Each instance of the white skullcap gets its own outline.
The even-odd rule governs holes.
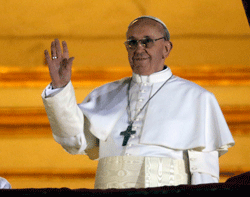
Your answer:
[[[152,16],[144,15],[145,16],[141,16],[135,19],[129,24],[128,28],[136,21],[143,18],[148,18],[156,21],[160,23],[164,28],[164,30],[166,34],[167,40],[170,40],[170,34],[167,27],[163,21],[162,21],[158,18]]]

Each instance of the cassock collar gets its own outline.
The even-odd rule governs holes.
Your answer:
[[[165,81],[172,76],[172,73],[170,68],[168,67],[167,66],[164,70],[154,73],[150,75],[141,75],[134,73],[133,73],[132,77],[132,81],[136,83],[154,83],[161,82]]]

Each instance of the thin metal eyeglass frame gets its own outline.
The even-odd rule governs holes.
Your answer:
[[[145,46],[147,45],[145,44],[143,44],[142,41],[148,38],[145,38],[140,40],[136,40],[134,38],[134,42],[135,41],[137,42],[136,46],[133,48],[129,47],[129,46],[128,42],[133,40],[129,40],[128,40],[123,43],[128,47],[126,48],[128,48],[132,50],[136,49],[138,46],[139,41],[141,44],[142,45],[146,48],[149,48]],[[154,45],[154,42],[164,38],[165,40],[165,37],[160,37],[162,38],[152,39],[150,38],[153,42]]]

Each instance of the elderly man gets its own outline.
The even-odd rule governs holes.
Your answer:
[[[72,85],[70,81],[73,57],[69,58],[66,42],[62,42],[63,50],[62,52],[59,40],[53,41],[51,47],[51,57],[46,49],[45,54],[52,81],[42,94],[43,100],[53,133],[54,139],[68,152],[72,154],[87,154],[90,158],[99,160],[96,176],[95,189],[120,188],[142,188],[169,185],[215,183],[219,181],[219,157],[226,152],[228,148],[234,145],[234,141],[218,104],[213,94],[193,83],[173,75],[170,69],[164,63],[172,48],[172,44],[170,40],[170,35],[166,26],[160,19],[149,16],[142,16],[132,21],[128,28],[126,45],[129,62],[133,72],[132,77],[125,78],[102,86],[92,91],[82,103],[77,105]]]

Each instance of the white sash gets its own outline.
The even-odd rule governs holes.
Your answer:
[[[98,165],[96,176],[95,185],[95,189],[128,188],[139,188],[156,187],[186,184],[190,184],[190,176],[188,173],[188,165],[185,165],[184,160],[178,160],[169,158],[159,157],[126,156],[115,156],[113,157],[108,157],[100,159]]]

